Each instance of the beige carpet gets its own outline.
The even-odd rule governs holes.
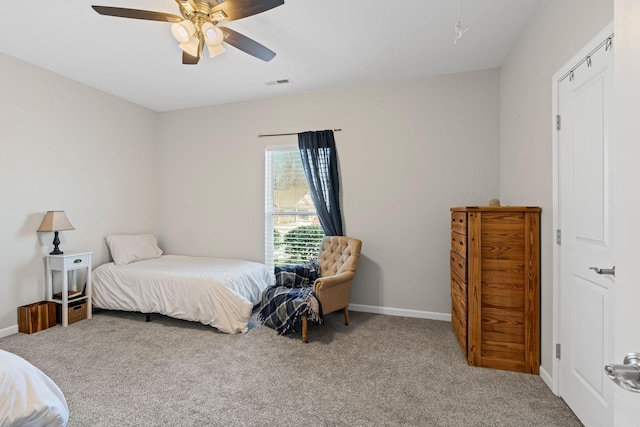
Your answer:
[[[351,325],[345,327],[340,313],[326,315],[326,325],[309,327],[309,344],[300,343],[299,336],[280,337],[271,329],[254,324],[247,334],[226,335],[206,326],[155,315],[149,324],[141,314],[100,311],[91,318],[63,328],[59,326],[32,335],[18,334],[0,339],[0,348],[22,356],[48,374],[65,393],[70,409],[70,426],[452,426],[582,426],[562,400],[554,396],[540,378],[536,376],[467,366],[452,332],[450,323],[437,321],[351,312]]]

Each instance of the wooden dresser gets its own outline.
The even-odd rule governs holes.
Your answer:
[[[535,374],[539,374],[540,354],[539,333],[540,321],[540,208],[536,207],[461,207],[451,208],[451,249],[450,254],[452,317],[452,327],[469,365]]]

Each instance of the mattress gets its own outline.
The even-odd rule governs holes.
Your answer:
[[[245,260],[207,257],[196,257],[176,255],[163,255],[158,258],[134,262],[124,265],[109,263],[97,267],[92,274],[92,298],[94,307],[112,310],[134,311],[145,313],[157,313],[185,320],[194,321],[214,327],[224,333],[239,333],[247,331],[249,321],[254,305],[258,304],[263,290],[274,283],[274,274],[263,264]]]

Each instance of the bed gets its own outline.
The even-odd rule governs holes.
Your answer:
[[[41,426],[62,427],[67,425],[69,417],[69,409],[65,398],[59,387],[45,374],[26,360],[16,355],[0,349],[0,426],[12,427],[22,426],[37,427]]]
[[[94,307],[103,309],[155,313],[212,326],[225,333],[246,333],[253,307],[260,302],[260,297],[263,290],[275,282],[274,274],[263,264],[245,260],[235,259],[173,255],[165,255],[159,250],[152,235],[144,235],[150,246],[146,254],[138,248],[133,249],[130,241],[124,245],[128,250],[123,257],[122,240],[131,240],[131,236],[108,236],[107,241],[114,261],[97,267],[92,274],[92,299]]]

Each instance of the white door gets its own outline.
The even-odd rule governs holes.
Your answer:
[[[559,339],[561,346],[559,366],[559,394],[587,427],[613,426],[613,384],[604,374],[603,366],[613,359],[613,313],[615,278],[612,274],[599,274],[591,268],[610,269],[614,268],[613,179],[613,128],[612,123],[613,101],[613,48],[606,42],[558,84],[558,110],[560,117],[560,128],[558,136],[558,221],[561,232],[561,242],[558,249],[559,323]]]
[[[639,255],[638,244],[640,240],[640,222],[637,214],[640,210],[640,194],[638,187],[640,180],[640,169],[638,165],[640,157],[640,121],[637,116],[640,109],[640,49],[640,10],[638,0],[615,0],[614,4],[615,28],[615,109],[616,195],[616,262],[619,266],[620,274],[617,273],[615,299],[615,356],[612,363],[619,364],[628,352],[640,352],[640,334],[638,330],[638,303],[640,299]],[[640,423],[640,394],[626,391],[614,385],[615,395],[615,427],[638,427]]]

